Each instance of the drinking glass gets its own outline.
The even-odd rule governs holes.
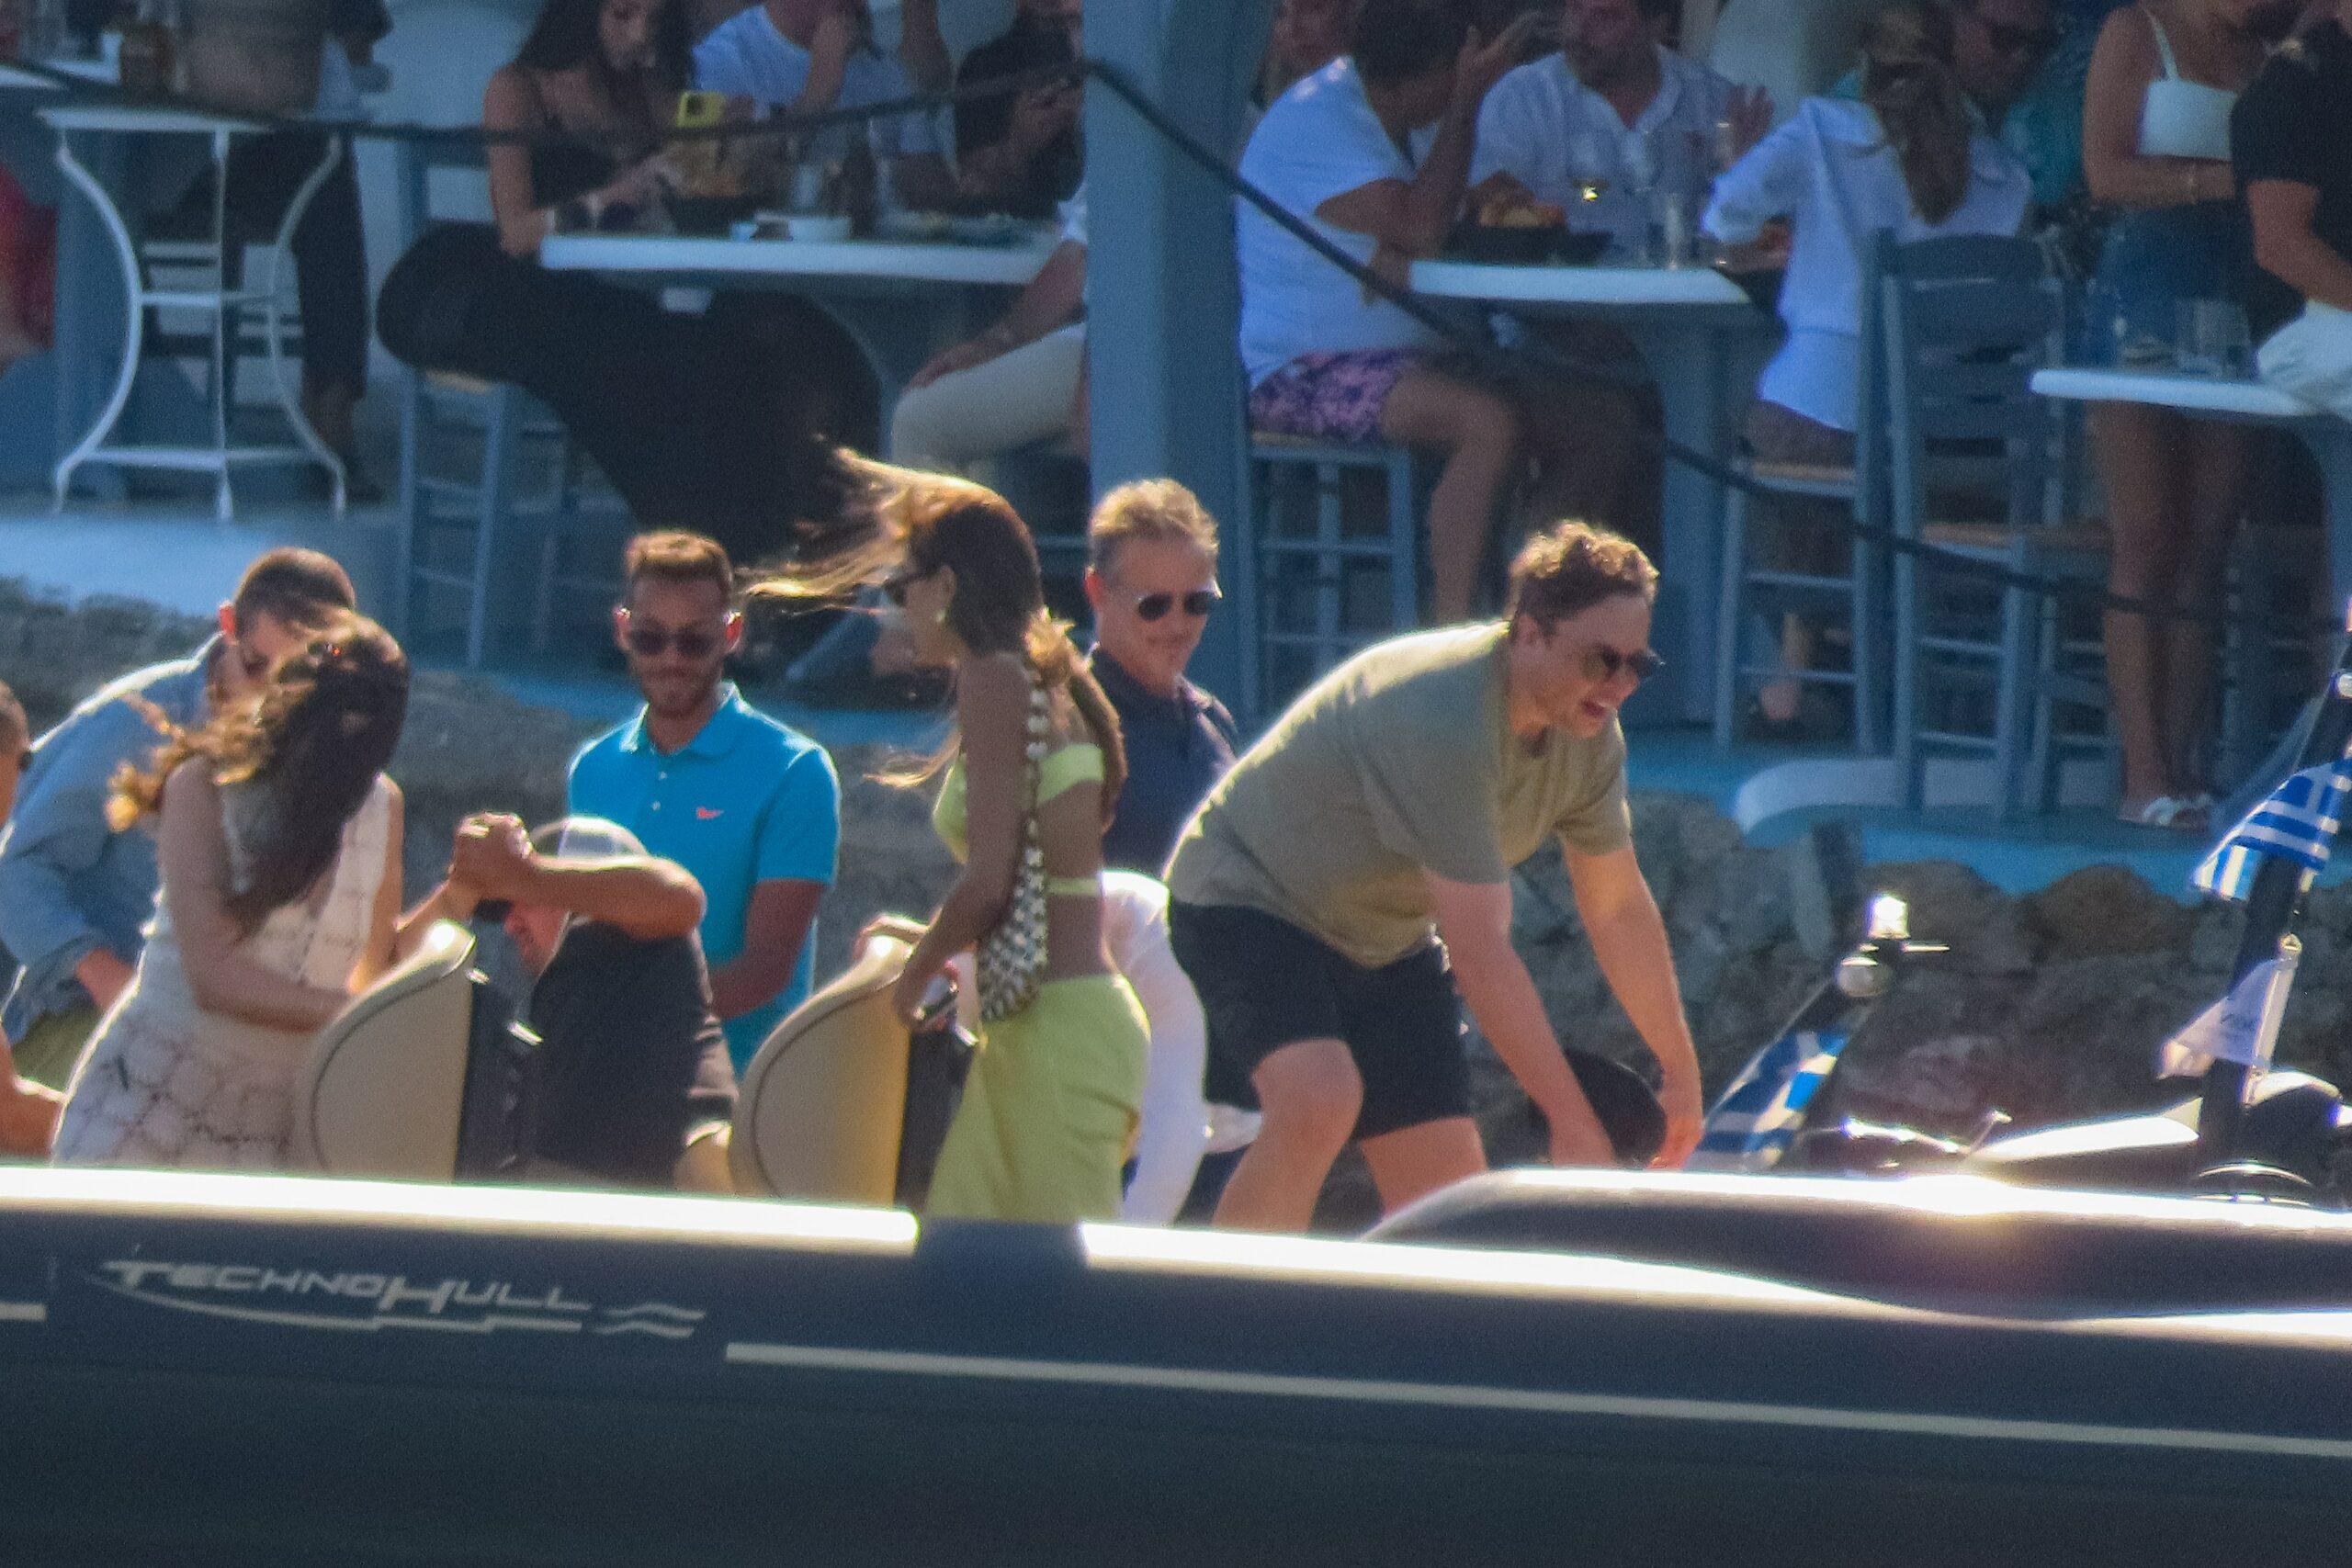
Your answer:
[[[1686,193],[1674,190],[1653,191],[1649,200],[1648,249],[1646,259],[1649,265],[1676,270],[1690,265],[1694,258],[1693,231],[1690,198]]]
[[[2251,357],[2250,330],[2243,310],[2234,300],[2205,299],[2181,300],[2177,304],[2176,356],[2179,369],[2192,374],[2228,378],[2245,376]]]

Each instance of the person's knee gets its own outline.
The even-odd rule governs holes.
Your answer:
[[[891,463],[919,467],[941,466],[954,460],[944,440],[953,389],[943,396],[941,389],[952,387],[952,378],[903,394],[892,412],[886,451]]]
[[[1507,456],[1521,451],[1526,438],[1526,422],[1518,405],[1510,400],[1482,389],[1465,389],[1460,416],[1463,434],[1460,445],[1464,448]]]
[[[1264,1117],[1261,1136],[1338,1150],[1352,1136],[1364,1095],[1362,1078],[1344,1045],[1335,1040],[1287,1045],[1266,1059],[1254,1076]]]

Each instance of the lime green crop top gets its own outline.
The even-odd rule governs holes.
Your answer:
[[[1040,807],[1079,784],[1103,782],[1104,761],[1101,749],[1091,741],[1070,742],[1045,755],[1039,765],[1038,803]],[[959,862],[968,858],[967,785],[960,758],[949,764],[932,814],[935,831]],[[1100,892],[1099,876],[1065,876],[1048,878],[1045,889],[1049,896],[1097,896]]]

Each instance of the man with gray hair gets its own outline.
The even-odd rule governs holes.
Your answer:
[[[634,835],[606,820],[575,816],[528,833],[516,817],[484,814],[466,820],[458,832],[443,907],[455,916],[500,920],[534,980],[526,1019],[545,1043],[534,1175],[603,1184],[664,1189],[715,1185],[702,1171],[719,1170],[737,1089],[725,1040],[712,1010],[707,973],[695,930],[704,911],[702,891],[683,866],[648,854]]]

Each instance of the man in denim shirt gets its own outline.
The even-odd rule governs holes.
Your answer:
[[[153,715],[183,728],[199,724],[219,706],[253,694],[300,636],[300,628],[326,610],[356,608],[349,578],[334,560],[315,551],[284,548],[265,553],[247,570],[232,601],[219,608],[220,633],[189,657],[133,672],[100,690],[36,743],[24,773],[15,816],[0,841],[0,941],[23,966],[0,1016],[19,1075],[62,1089],[100,1016],[128,987],[155,904],[159,877],[152,832],[141,826],[117,833],[107,821],[106,806],[115,774],[126,764],[144,764],[163,739]]]

